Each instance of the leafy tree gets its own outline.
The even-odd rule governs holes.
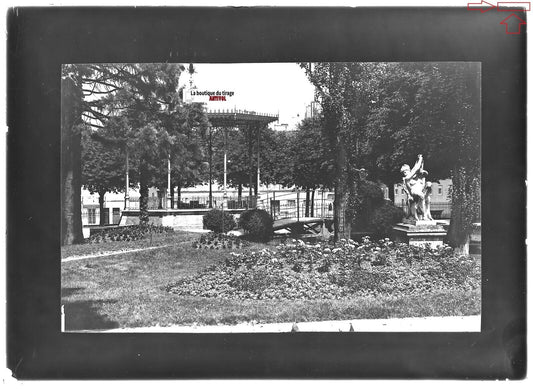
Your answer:
[[[213,173],[216,180],[221,187],[224,181],[224,132],[226,132],[227,177],[227,187],[238,188],[239,203],[242,199],[242,193],[243,187],[249,187],[250,183],[250,169],[253,169],[255,165],[250,165],[250,154],[248,146],[249,140],[249,136],[247,130],[233,129],[215,129],[212,134],[213,146]]]
[[[360,157],[362,158],[362,163],[373,177],[385,183],[389,188],[390,195],[394,194],[394,185],[399,179],[399,167],[409,161],[408,157],[422,153],[427,156],[428,152],[425,140],[419,138],[413,131],[412,124],[416,94],[420,86],[423,73],[419,71],[409,71],[405,64],[393,63],[368,64],[373,67],[369,76],[375,80],[369,82],[373,85],[373,91],[369,99],[369,110],[361,139]]]
[[[196,124],[200,128],[205,127],[206,119],[202,109],[194,106],[184,107],[178,88],[179,78],[185,67],[178,64],[97,64],[93,65],[65,65],[62,70],[62,79],[72,79],[73,92],[64,92],[62,102],[63,110],[62,133],[83,122],[94,129],[101,142],[120,149],[137,172],[141,196],[141,223],[147,223],[147,194],[149,185],[156,185],[161,182],[158,176],[164,168],[169,156],[174,157],[176,171],[183,167],[178,156],[183,149],[191,150],[194,155],[199,155],[198,150],[194,150],[191,133],[196,131]],[[76,208],[82,208],[78,196],[68,189],[78,184],[64,183],[64,224],[71,220]],[[69,152],[73,153],[73,160],[81,160],[81,133],[76,137],[64,137],[65,155]],[[74,181],[81,184],[81,166],[67,174],[68,157],[65,161],[63,177],[74,177]],[[76,238],[62,239],[66,243],[82,239],[80,211],[80,227]],[[180,135],[185,135],[188,143],[179,145]],[[64,235],[79,228],[63,227]],[[187,159],[186,166],[191,162]]]
[[[449,125],[454,124],[455,141],[448,144],[447,151],[456,156],[452,161],[451,177],[453,183],[452,194],[452,212],[448,238],[450,244],[458,251],[468,254],[469,237],[472,231],[472,223],[479,220],[481,204],[480,159],[480,133],[481,123],[480,88],[481,84],[479,64],[471,63],[461,63],[455,67],[441,66],[450,84],[454,86],[454,92],[449,109],[451,119]]]
[[[125,159],[121,150],[108,144],[103,143],[97,139],[94,134],[86,129],[82,133],[82,184],[91,194],[98,193],[99,197],[100,219],[100,225],[104,225],[104,197],[107,192],[112,192],[116,193],[124,189],[125,183],[124,169],[125,167]]]
[[[101,99],[101,107],[114,115],[107,119],[120,123],[119,127],[122,132],[116,139],[122,139],[129,156],[137,161],[140,190],[140,221],[145,224],[148,220],[147,204],[148,186],[166,187],[164,178],[169,156],[174,166],[174,171],[180,171],[185,178],[190,174],[190,156],[198,162],[202,155],[198,146],[198,136],[208,127],[204,110],[197,104],[183,106],[178,87],[179,79],[184,67],[178,64],[134,64],[117,67],[114,73],[118,79],[119,88]],[[175,175],[175,179],[181,179]]]
[[[261,181],[265,184],[280,184],[287,187],[294,186],[294,156],[293,154],[296,131],[277,131],[267,128],[264,132],[261,138]]]
[[[104,110],[99,97],[104,96],[117,90],[118,84],[114,78],[116,74],[104,67],[99,65],[72,64],[63,66],[61,70],[61,82],[62,86],[61,101],[61,134],[62,162],[61,170],[62,196],[62,236],[61,241],[63,245],[78,243],[83,241],[81,217],[81,178],[82,174],[81,161],[81,143],[82,131],[89,126],[93,128],[103,128],[103,121],[108,118],[109,113]]]
[[[339,237],[349,238],[351,234],[351,221],[347,214],[349,204],[348,197],[351,192],[356,193],[357,175],[357,170],[360,163],[359,157],[358,144],[368,100],[367,95],[368,90],[365,76],[367,68],[367,64],[351,63],[318,63],[308,64],[304,63],[300,65],[305,71],[308,78],[315,87],[317,97],[321,103],[324,120],[323,133],[328,142],[329,150],[334,157],[333,171],[334,205],[334,239],[338,241]]]
[[[293,161],[293,183],[298,187],[306,190],[306,201],[305,216],[313,216],[314,212],[314,198],[315,190],[319,188],[331,188],[333,185],[332,174],[334,170],[334,160],[327,145],[327,140],[323,134],[323,118],[317,117],[318,118],[305,119],[300,123],[293,139],[290,155],[292,155]]]

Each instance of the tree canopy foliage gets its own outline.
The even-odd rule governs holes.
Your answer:
[[[390,187],[401,179],[399,171],[402,164],[414,161],[417,154],[423,154],[427,162],[425,166],[434,180],[451,177],[456,188],[452,197],[453,212],[449,238],[454,245],[460,245],[468,235],[472,221],[479,217],[480,133],[480,66],[475,63],[318,63],[314,64],[302,63],[302,67],[315,87],[317,98],[321,102],[324,118],[323,132],[329,141],[329,147],[335,157],[334,167],[336,198],[335,217],[346,224],[350,221],[344,219],[348,203],[346,194],[357,192],[358,169],[365,168],[372,179],[384,182]]]
[[[177,182],[191,183],[192,177],[196,178],[204,163],[204,152],[201,140],[208,126],[206,114],[200,104],[183,104],[179,87],[179,79],[185,68],[179,64],[167,64],[113,64],[65,65],[62,70],[62,77],[72,79],[81,98],[79,112],[75,113],[79,121],[86,124],[85,129],[91,129],[91,136],[96,140],[122,154],[124,159],[128,158],[130,167],[134,169],[140,186],[141,200],[141,222],[147,222],[147,195],[149,186],[163,187],[166,163],[170,159],[174,172],[173,179]]]

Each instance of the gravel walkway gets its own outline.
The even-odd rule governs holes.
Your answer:
[[[235,325],[192,326],[146,327],[114,329],[102,331],[87,331],[90,332],[135,333],[277,333],[292,332],[295,325],[298,332],[351,332],[352,327],[354,332],[481,332],[481,315],[470,316],[428,317],[414,318],[368,319],[293,323],[278,323],[262,324],[246,323]]]

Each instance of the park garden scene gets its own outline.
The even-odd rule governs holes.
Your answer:
[[[62,67],[62,161],[61,301],[64,331],[95,331],[160,327],[164,328],[279,323],[287,323],[286,331],[297,331],[297,323],[346,320],[475,316],[481,315],[480,188],[480,67],[478,63],[417,63],[178,64],[71,64]],[[441,191],[442,182],[452,182],[448,191]],[[434,199],[446,197],[446,209]],[[87,196],[94,196],[95,204],[87,206]],[[110,207],[112,195],[120,200]]]

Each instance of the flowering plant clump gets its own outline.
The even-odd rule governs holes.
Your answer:
[[[223,233],[216,233],[212,232],[202,236],[192,244],[193,248],[200,249],[239,249],[248,246],[249,242],[242,240],[239,238],[232,235],[228,235]]]
[[[334,299],[357,296],[380,295],[396,296],[452,289],[471,290],[480,288],[480,262],[474,258],[456,255],[451,247],[445,246],[435,249],[393,243],[388,238],[374,243],[367,236],[359,243],[347,239],[334,244],[323,243],[307,244],[300,240],[294,240],[290,243],[280,245],[274,250],[265,249],[256,252],[232,253],[222,262],[209,268],[194,276],[187,277],[167,286],[167,291],[185,296],[262,299]]]
[[[91,236],[84,241],[87,243],[97,243],[113,241],[133,241],[142,239],[149,234],[163,234],[174,233],[174,231],[171,227],[157,226],[150,224],[145,225],[133,225],[121,227],[114,227],[101,229],[91,234]]]

